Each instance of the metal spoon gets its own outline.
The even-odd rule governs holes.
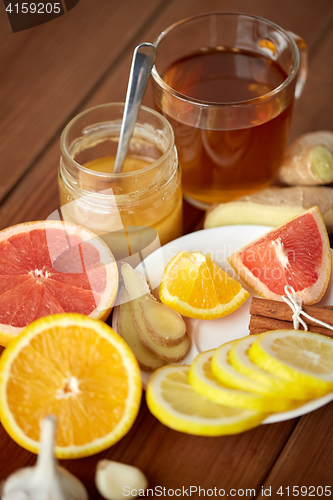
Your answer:
[[[127,152],[128,147],[136,121],[137,116],[151,70],[156,58],[156,47],[150,43],[142,43],[135,48],[132,61],[128,86],[127,91],[123,117],[113,173],[121,173]]]

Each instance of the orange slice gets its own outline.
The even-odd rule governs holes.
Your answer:
[[[30,324],[21,335],[14,339],[1,356],[0,365],[0,417],[2,424],[12,438],[23,447],[35,453],[39,452],[39,440],[40,422],[46,415],[55,415],[57,421],[56,456],[60,458],[73,458],[91,455],[109,447],[125,435],[132,425],[138,412],[141,396],[141,378],[138,364],[131,350],[119,335],[103,322],[78,314],[65,313],[42,318]]]
[[[160,286],[159,292],[161,301],[168,306],[185,316],[202,319],[212,319],[224,316],[234,311],[248,298],[249,294],[240,284],[240,283],[232,278],[224,271],[211,259],[210,255],[206,255],[198,251],[192,252],[181,251],[175,256],[165,269]]]
[[[118,271],[113,255],[105,243],[93,233],[75,224],[53,220],[23,223],[6,229],[0,232],[0,344],[5,346],[31,322],[45,315],[67,312],[74,312],[105,320],[111,312],[118,289]]]
[[[325,225],[317,207],[313,207],[264,235],[238,251],[229,257],[229,261],[242,280],[246,283],[259,295],[265,298],[280,300],[285,293],[285,285],[291,285],[294,289],[298,299],[309,305],[318,302],[325,292],[329,281],[331,270],[331,255],[329,241]]]

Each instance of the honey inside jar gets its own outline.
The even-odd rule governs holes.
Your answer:
[[[119,104],[105,105],[108,118],[111,110],[115,112],[114,120],[105,122],[98,116],[95,124],[86,126],[87,119],[77,127],[74,134],[67,133],[67,138],[73,141],[68,147],[70,155],[63,154],[59,172],[59,184],[60,200],[63,219],[82,225],[102,237],[111,249],[117,261],[142,251],[145,256],[156,248],[182,235],[182,196],[177,154],[173,142],[173,135],[170,125],[161,115],[147,108],[140,111],[142,123],[134,131],[122,172],[114,175],[113,170],[118,142],[121,122],[118,118],[121,114],[123,106]]]
[[[115,161],[115,156],[108,156],[104,157],[101,157],[86,163],[84,167],[97,172],[105,173],[109,173],[113,172]],[[141,158],[131,157],[126,157],[124,163],[122,170],[123,173],[131,172],[136,171],[149,166],[150,162],[147,160]]]

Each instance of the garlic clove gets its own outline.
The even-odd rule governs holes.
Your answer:
[[[148,486],[148,480],[141,470],[136,467],[114,461],[102,460],[98,462],[96,469],[95,480],[96,486],[100,494],[107,500],[115,500],[132,499],[143,495]]]
[[[3,486],[1,500],[88,500],[88,494],[83,484],[74,476],[58,465],[54,455],[54,447],[55,421],[54,417],[46,417],[41,424],[41,440],[40,453],[37,459],[36,466],[32,467],[21,468],[8,477]]]

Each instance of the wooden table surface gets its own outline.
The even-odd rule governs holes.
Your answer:
[[[144,41],[153,41],[163,28],[182,18],[202,12],[219,11],[241,11],[265,17],[303,37],[309,46],[309,74],[305,89],[294,110],[291,138],[308,131],[333,128],[333,4],[332,0],[132,0],[80,0],[77,6],[65,15],[44,25],[12,34],[2,1],[0,7],[0,229],[24,221],[46,219],[58,206],[57,172],[60,152],[59,137],[65,125],[79,112],[97,104],[124,100],[132,52],[137,44]],[[286,488],[296,486],[332,486],[333,420],[333,403],[300,418],[275,424],[265,425],[239,435],[218,438],[198,437],[175,432],[162,425],[149,413],[143,396],[141,408],[133,428],[119,443],[104,452],[90,458],[63,462],[64,466],[79,477],[87,487],[91,498],[100,498],[94,484],[95,464],[104,457],[140,467],[148,477],[150,487],[160,486],[169,489],[196,487],[224,489],[230,497],[262,498],[261,490],[271,488],[271,498],[282,498],[276,491],[283,486],[283,497],[288,496]],[[35,463],[35,456],[17,446],[0,426],[0,481],[17,468]],[[185,232],[193,232],[204,213],[185,204]],[[146,105],[152,105],[150,88],[145,97]],[[235,495],[231,489],[244,489]],[[199,498],[198,493],[192,493],[192,498]],[[255,489],[256,493],[250,495],[249,489]]]

